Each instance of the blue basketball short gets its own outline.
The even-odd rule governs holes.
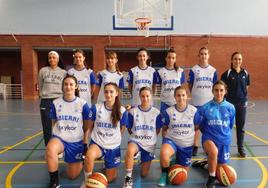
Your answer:
[[[135,143],[137,145],[138,149],[139,152],[140,150],[141,156],[141,160],[142,164],[144,162],[152,161],[155,157],[154,153],[149,152],[145,150],[137,143],[133,141],[129,141],[129,143]]]
[[[52,137],[57,138],[63,143],[64,147],[64,161],[67,163],[74,163],[83,161],[82,155],[83,153],[83,141],[75,142],[73,143],[67,142],[63,140],[59,137],[55,136]]]
[[[121,157],[120,146],[117,147],[113,149],[105,149],[100,146],[92,140],[90,141],[90,145],[92,144],[96,144],[100,149],[102,153],[102,156],[100,157],[104,157],[104,162],[106,170],[107,169],[114,168],[120,165],[121,161]]]
[[[230,145],[227,145],[219,144],[213,141],[213,142],[216,146],[218,150],[218,157],[217,155],[218,160],[217,162],[221,164],[224,164],[229,162],[230,156]],[[202,140],[202,146],[204,142],[210,139],[205,139],[207,140]]]
[[[160,105],[160,111],[162,112],[166,110],[166,109],[170,107],[170,106],[163,102],[161,102]]]
[[[176,145],[172,140],[167,138],[163,138],[163,140],[162,144],[169,144],[173,149],[176,155],[176,160],[178,165],[179,164],[183,166],[187,166],[186,167],[190,166],[191,163],[192,153],[193,146],[187,147],[181,147]]]

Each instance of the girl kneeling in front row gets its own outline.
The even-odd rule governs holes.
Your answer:
[[[119,88],[116,83],[110,83],[105,84],[104,89],[105,102],[102,102],[92,106],[90,113],[90,117],[91,121],[89,126],[91,130],[91,140],[89,144],[85,159],[85,178],[92,174],[94,166],[94,161],[104,156],[105,172],[106,176],[109,182],[113,181],[117,175],[117,168],[120,164],[121,160],[120,152],[121,138],[127,124],[127,112],[125,108],[121,106],[120,99],[120,92]]]

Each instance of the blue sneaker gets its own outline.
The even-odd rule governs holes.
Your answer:
[[[162,187],[166,186],[167,182],[167,179],[168,177],[166,172],[163,172],[160,177],[158,184],[158,186]]]

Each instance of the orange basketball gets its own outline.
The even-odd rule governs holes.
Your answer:
[[[172,166],[169,169],[168,178],[170,183],[174,185],[179,185],[184,183],[187,179],[187,172],[186,168],[180,165],[176,164]]]
[[[86,183],[86,188],[107,188],[108,184],[108,181],[105,175],[101,173],[97,172],[94,173],[88,177],[85,183]]]
[[[230,185],[234,184],[237,178],[237,175],[235,169],[229,165],[225,164],[223,165],[218,165],[217,168],[216,174],[218,181],[222,184],[226,186],[230,186]]]

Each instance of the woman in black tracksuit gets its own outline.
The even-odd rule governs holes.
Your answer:
[[[248,96],[248,88],[250,84],[250,79],[249,75],[247,71],[241,67],[242,63],[242,54],[239,52],[234,52],[231,57],[231,69],[230,69],[226,71],[222,74],[221,79],[222,80],[227,84],[228,88],[227,97],[226,95],[226,100],[233,104],[235,106],[236,114],[236,125],[237,141],[238,153],[240,157],[246,157],[244,146],[243,147],[244,139],[245,129],[244,129],[246,117],[246,113]]]

